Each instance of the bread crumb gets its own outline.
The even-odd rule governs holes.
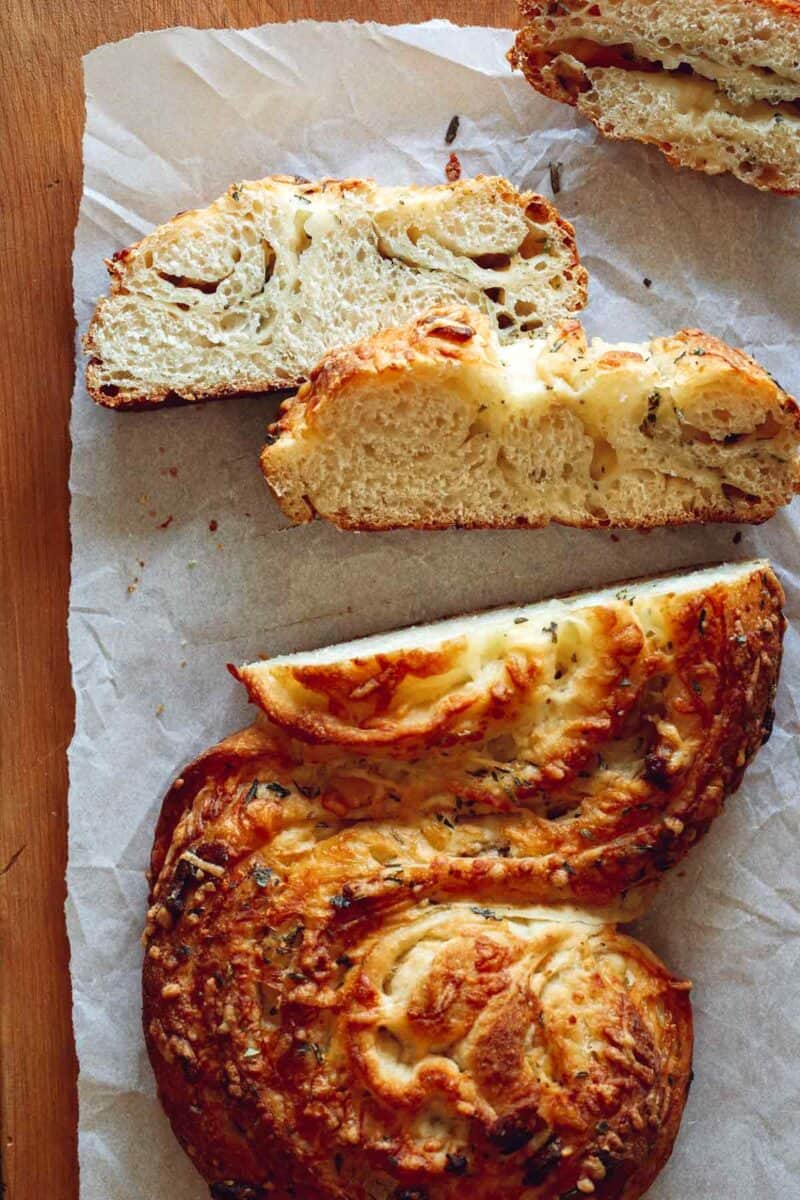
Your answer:
[[[164,706],[162,702],[156,706],[155,713],[157,717],[162,715],[164,711]]]
[[[218,528],[218,521],[215,519],[211,519],[208,526],[210,532],[216,532]]]
[[[448,181],[452,183],[458,181],[461,177],[462,170],[460,161],[457,155],[452,151],[445,167],[445,175]]]

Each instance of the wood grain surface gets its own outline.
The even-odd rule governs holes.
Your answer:
[[[3,287],[0,296],[2,400],[0,408],[0,984],[0,1120],[2,1124],[2,1194],[6,1200],[73,1200],[77,1197],[75,1063],[71,1028],[68,956],[63,917],[66,834],[67,748],[74,716],[65,628],[69,571],[68,491],[68,416],[74,364],[70,258],[81,183],[80,141],[83,121],[81,56],[98,44],[143,30],[179,25],[236,27],[297,18],[414,21],[439,16],[464,24],[511,25],[515,21],[512,0],[307,0],[230,0],[4,0],[0,7],[0,152]]]

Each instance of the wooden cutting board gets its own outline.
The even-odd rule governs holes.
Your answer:
[[[68,423],[74,359],[70,256],[81,186],[81,138],[83,118],[81,56],[95,46],[143,30],[177,25],[241,27],[305,17],[329,20],[352,18],[394,23],[444,17],[461,24],[514,25],[513,0],[279,0],[105,0],[6,0],[0,7],[0,160],[2,232],[0,463],[0,1104],[2,1172],[6,1200],[73,1200],[77,1197],[75,1061],[71,1027],[68,956],[63,917],[67,808],[66,753],[74,718],[65,629],[69,572],[68,491]]]

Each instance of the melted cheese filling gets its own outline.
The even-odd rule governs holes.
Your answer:
[[[599,69],[614,69],[640,73],[659,73],[674,79],[683,92],[689,92],[694,106],[701,110],[711,107],[715,96],[720,96],[743,116],[756,119],[767,114],[772,119],[777,111],[786,118],[800,120],[800,81],[779,76],[767,68],[723,64],[701,56],[684,53],[678,50],[659,50],[657,57],[645,43],[627,43],[609,45],[584,37],[564,39],[549,45],[543,53],[542,67],[549,66],[554,55],[559,56],[552,68],[564,88],[575,96],[591,87],[591,74],[588,79],[580,67],[589,72]],[[564,59],[573,61],[578,72],[564,76],[561,69]]]

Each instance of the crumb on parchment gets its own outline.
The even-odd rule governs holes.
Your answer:
[[[445,176],[450,183],[455,182],[461,178],[462,169],[460,161],[457,155],[452,151],[445,166]]]

